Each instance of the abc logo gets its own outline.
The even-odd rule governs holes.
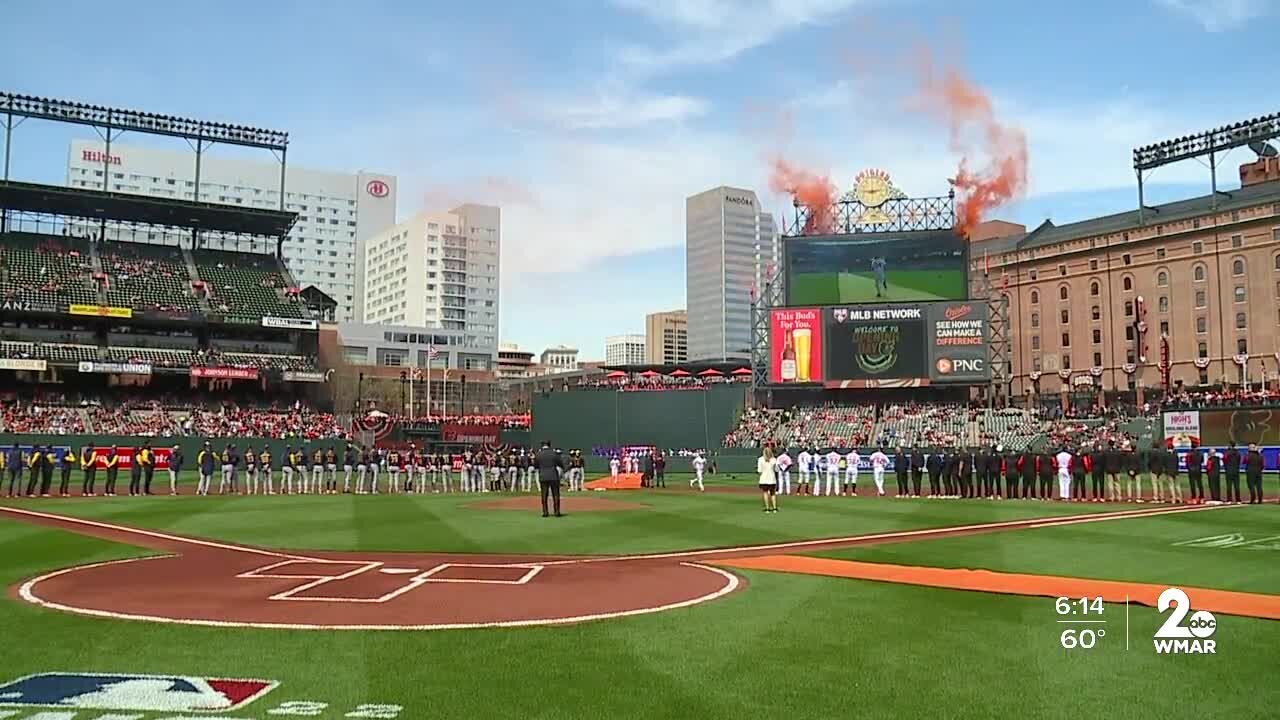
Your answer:
[[[1210,612],[1201,610],[1196,612],[1191,615],[1186,625],[1194,636],[1198,638],[1207,638],[1213,635],[1216,630],[1216,618]]]
[[[953,362],[948,358],[939,358],[936,363],[936,367],[939,374],[945,375],[950,374],[953,370]]]

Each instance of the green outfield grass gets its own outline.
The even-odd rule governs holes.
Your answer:
[[[424,632],[331,632],[199,628],[87,618],[39,609],[11,597],[0,600],[0,682],[38,671],[91,671],[279,679],[282,687],[242,711],[211,716],[263,720],[285,700],[326,702],[315,718],[341,718],[365,702],[402,705],[401,718],[813,718],[878,717],[1143,718],[1264,717],[1280,703],[1280,692],[1265,674],[1280,655],[1280,623],[1240,618],[1221,620],[1217,656],[1158,657],[1148,640],[1159,621],[1153,609],[1132,610],[1133,650],[1117,636],[1088,652],[1061,650],[1052,600],[748,571],[748,588],[712,603],[659,614],[561,627]],[[783,498],[783,513],[764,515],[752,494],[672,492],[604,493],[653,506],[651,510],[585,513],[550,522],[529,513],[467,509],[474,496],[171,498],[21,501],[21,506],[119,523],[281,548],[615,553],[718,546],[979,522],[1120,508],[1022,502]],[[888,561],[1048,572],[1280,592],[1273,553],[1172,548],[1170,542],[1232,531],[1273,533],[1280,507],[1223,510],[864,548],[835,554]],[[0,579],[7,587],[53,569],[142,554],[138,549],[0,518]],[[71,720],[96,720],[107,711],[79,711]],[[139,713],[144,720],[173,717],[164,713]],[[36,709],[7,716],[27,720]]]
[[[957,270],[890,270],[887,274],[888,288],[882,297],[877,297],[874,272],[795,273],[789,291],[789,305],[823,305],[866,302],[909,302],[956,299],[967,297],[964,272]]]

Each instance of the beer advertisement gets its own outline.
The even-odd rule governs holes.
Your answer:
[[[770,375],[772,383],[783,384],[823,383],[823,338],[822,311],[818,308],[780,308],[771,311],[771,352]]]

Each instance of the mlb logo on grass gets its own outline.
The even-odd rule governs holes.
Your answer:
[[[1216,617],[1208,611],[1195,611],[1190,617],[1185,626],[1181,623],[1191,610],[1190,600],[1185,592],[1178,588],[1168,588],[1158,597],[1157,610],[1162,613],[1173,610],[1155,634],[1154,641],[1157,654],[1216,654],[1216,642],[1212,637],[1216,631]]]
[[[0,685],[0,705],[146,711],[226,711],[238,709],[260,698],[278,686],[278,682],[261,680],[215,679],[187,676],[108,674],[104,673],[60,673],[54,672],[28,676]]]

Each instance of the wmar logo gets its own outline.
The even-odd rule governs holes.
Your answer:
[[[1216,633],[1216,617],[1208,611],[1197,611],[1192,614],[1186,625],[1182,625],[1183,620],[1191,610],[1191,605],[1187,594],[1179,588],[1167,588],[1158,598],[1157,609],[1161,614],[1173,609],[1169,616],[1154,635],[1154,643],[1157,654],[1216,654],[1216,641],[1210,638]]]
[[[0,705],[146,711],[225,711],[238,709],[260,698],[278,686],[278,681],[234,679],[215,679],[186,676],[50,672],[23,677],[0,686]]]

